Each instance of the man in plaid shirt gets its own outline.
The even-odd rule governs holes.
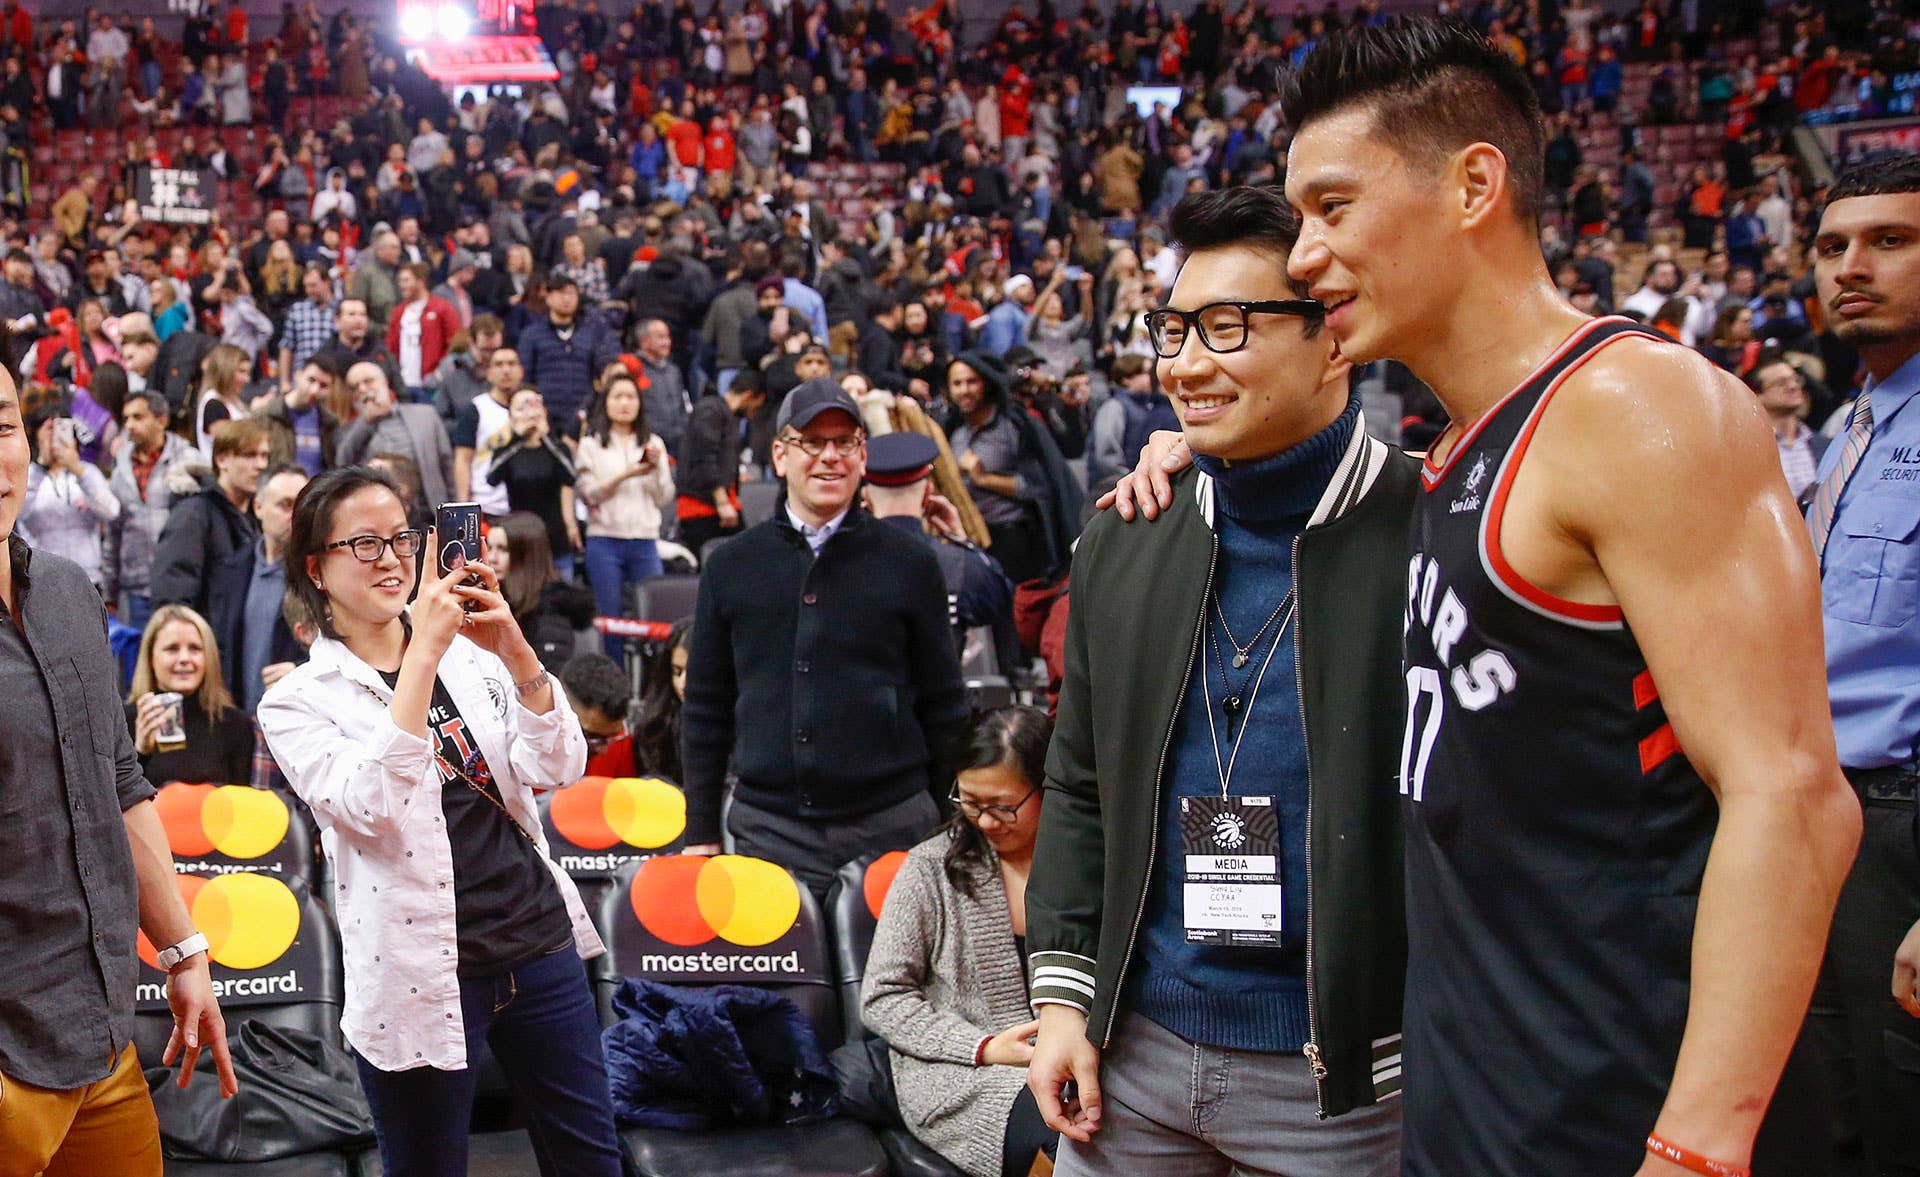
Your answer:
[[[291,391],[294,375],[316,351],[332,338],[334,331],[334,312],[331,282],[324,267],[310,265],[303,274],[304,300],[288,309],[279,340],[279,377],[282,393]]]

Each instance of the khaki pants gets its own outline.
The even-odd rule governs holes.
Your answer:
[[[45,1089],[0,1075],[0,1177],[162,1177],[160,1135],[154,1107],[133,1045],[128,1044],[108,1078],[74,1090]]]

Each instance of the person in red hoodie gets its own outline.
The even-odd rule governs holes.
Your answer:
[[[431,294],[429,285],[430,271],[424,263],[401,266],[396,277],[400,301],[391,313],[387,330],[387,349],[396,358],[409,398],[416,403],[426,403],[432,396],[426,382],[449,350],[452,336],[462,326],[457,309],[445,299]]]
[[[736,162],[736,146],[734,138],[726,116],[716,115],[710,121],[709,130],[703,141],[704,160],[703,164],[709,185],[715,183],[714,176],[724,177],[722,183],[730,185]],[[724,193],[728,189],[724,187],[720,190]]]
[[[1017,167],[1026,154],[1026,145],[1031,131],[1031,116],[1030,112],[1031,88],[1027,75],[1016,65],[1009,65],[1003,75],[1000,108],[1002,139],[1002,159],[1009,170]]]
[[[692,117],[692,102],[688,99],[682,106],[682,116],[668,128],[665,136],[671,149],[674,164],[681,169],[682,180],[691,190],[699,186],[700,164],[704,135],[696,118]]]

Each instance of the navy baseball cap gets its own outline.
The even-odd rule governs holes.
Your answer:
[[[776,434],[790,427],[796,430],[802,429],[823,413],[836,410],[846,413],[857,427],[863,423],[858,404],[833,380],[826,377],[817,377],[797,385],[783,401],[776,418]]]

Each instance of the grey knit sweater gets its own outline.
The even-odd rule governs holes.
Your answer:
[[[973,1066],[980,1039],[1031,1019],[1022,962],[1016,950],[1008,903],[997,860],[990,851],[973,875],[975,895],[971,899],[947,881],[942,864],[947,838],[943,832],[913,848],[888,893],[867,964],[861,999],[862,1021],[891,1046],[892,1067],[901,1114],[915,1136],[975,1177],[997,1177],[1000,1171],[1006,1121],[1027,1076],[1023,1067],[1001,1065]]]

